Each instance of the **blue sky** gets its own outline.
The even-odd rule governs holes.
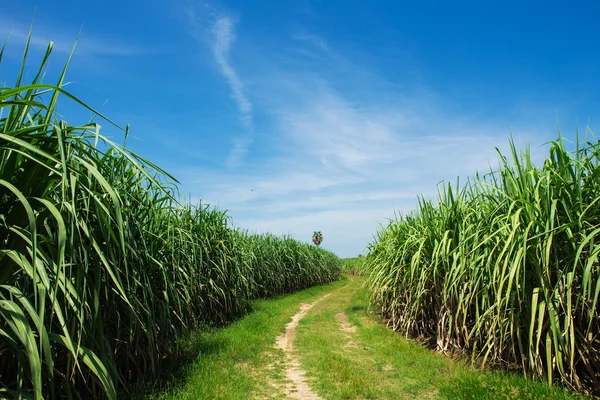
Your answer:
[[[0,3],[0,40],[12,35],[0,73],[0,81],[11,85],[28,28],[35,11],[33,69],[48,41],[55,41],[55,52],[47,77],[55,77],[80,30],[80,40],[67,77],[69,90],[122,125],[131,124],[130,148],[171,172],[182,183],[182,193],[229,210],[236,224],[253,230],[292,235],[307,242],[315,229],[324,232],[323,246],[345,257],[362,252],[380,225],[395,213],[414,210],[417,195],[434,196],[440,181],[466,177],[496,162],[495,146],[506,150],[510,132],[521,147],[530,144],[538,160],[545,154],[543,144],[557,137],[557,115],[564,137],[574,138],[575,125],[597,127],[600,101],[600,32],[597,28],[600,4],[592,1],[567,2],[563,1],[441,2],[273,0],[223,1],[105,1],[101,2],[19,0]],[[68,123],[85,123],[90,114],[62,101],[59,107]],[[104,123],[104,133],[120,142],[120,133]]]

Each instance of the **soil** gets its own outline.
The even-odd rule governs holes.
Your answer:
[[[276,347],[284,351],[286,361],[285,370],[285,375],[288,381],[284,388],[285,396],[291,399],[306,400],[322,400],[319,396],[314,393],[308,384],[306,379],[305,372],[301,369],[299,357],[293,352],[293,344],[295,339],[297,326],[301,319],[305,316],[307,312],[319,302],[325,299],[331,295],[331,293],[310,304],[301,304],[300,311],[293,316],[291,322],[286,325],[286,330],[285,334],[277,338],[276,343]]]

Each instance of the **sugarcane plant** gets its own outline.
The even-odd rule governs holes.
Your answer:
[[[573,152],[569,152],[561,138],[551,142],[546,160],[539,166],[535,165],[528,150],[519,154],[511,140],[512,163],[505,155],[499,154],[500,167],[486,175],[476,175],[464,185],[442,185],[436,201],[420,198],[416,212],[398,217],[380,230],[371,246],[365,268],[372,301],[394,329],[412,337],[427,336],[434,339],[441,350],[456,349],[471,353],[483,362],[520,366],[525,374],[543,378],[549,382],[560,382],[578,389],[585,388],[600,392],[600,156],[600,142],[589,130],[584,140],[575,142]]]
[[[319,247],[323,240],[323,236],[321,232],[322,231],[315,231],[313,234],[312,239],[313,243],[318,247]]]
[[[195,205],[179,200],[177,181],[159,167],[105,137],[95,122],[67,125],[56,108],[60,98],[91,113],[114,133],[127,135],[127,128],[120,128],[65,90],[66,64],[55,84],[42,82],[53,47],[50,43],[38,68],[32,69],[27,63],[30,34],[14,86],[0,86],[0,398],[34,399],[131,397],[128,385],[159,374],[164,356],[172,352],[177,335],[201,323],[221,324],[247,311],[249,299],[286,293],[339,278],[339,261],[334,254],[287,237],[249,234],[233,227],[227,213],[202,204]],[[6,48],[0,47],[0,62]]]

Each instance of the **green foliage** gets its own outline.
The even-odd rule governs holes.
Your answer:
[[[310,386],[322,399],[333,400],[360,399],[425,399],[513,400],[531,399],[584,399],[566,388],[554,387],[504,371],[475,368],[469,365],[468,360],[446,357],[421,345],[415,340],[408,340],[388,328],[371,312],[363,277],[351,276],[349,285],[340,290],[333,291],[326,301],[320,302],[301,320],[297,329],[294,348],[301,358],[304,371],[311,377]],[[351,329],[340,329],[340,311],[345,313]]]
[[[50,44],[37,73],[30,84],[21,83],[26,62],[28,43],[15,87],[0,88],[0,360],[0,397],[55,398],[115,398],[117,392],[133,381],[157,373],[162,359],[171,352],[174,337],[199,323],[221,324],[246,311],[249,299],[288,292],[338,279],[340,270],[338,258],[331,253],[291,239],[262,235],[250,235],[232,228],[226,213],[203,205],[182,204],[178,202],[177,182],[160,168],[101,135],[100,126],[94,123],[72,126],[59,120],[55,108],[60,95],[104,118],[62,88],[66,67],[55,85],[40,83],[52,48]]]
[[[549,154],[542,167],[535,167],[528,152],[519,155],[511,141],[513,161],[511,165],[501,154],[502,168],[484,177],[477,176],[462,189],[442,186],[436,203],[420,199],[418,212],[398,218],[379,231],[376,241],[371,245],[367,263],[369,288],[373,300],[395,329],[409,336],[427,335],[443,350],[463,349],[487,362],[517,364],[526,374],[544,377],[548,382],[559,381],[579,389],[600,387],[600,266],[598,260],[600,252],[600,143],[596,138],[577,147],[573,154],[567,152],[561,139],[551,143]]]
[[[319,247],[323,240],[323,236],[321,232],[319,231],[315,231],[312,237],[312,240],[314,244],[318,247]]]
[[[348,274],[361,276],[364,275],[364,270],[366,258],[367,257],[359,256],[358,257],[342,259],[342,272]]]
[[[233,323],[219,329],[201,328],[195,329],[180,337],[182,352],[188,355],[178,369],[170,368],[163,372],[167,379],[155,385],[140,388],[135,399],[171,400],[224,399],[280,399],[275,395],[284,387],[283,383],[278,390],[272,383],[286,380],[283,365],[285,357],[282,351],[274,348],[274,344],[282,329],[298,311],[301,303],[310,303],[339,288],[347,283],[347,279],[343,278],[326,285],[312,287],[289,295],[253,300],[251,304],[251,312]],[[197,357],[198,353],[204,356]]]

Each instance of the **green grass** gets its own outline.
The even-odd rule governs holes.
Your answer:
[[[226,213],[203,204],[194,205],[180,200],[177,181],[164,170],[102,135],[100,125],[90,120],[74,126],[62,120],[56,105],[67,100],[88,111],[126,140],[129,130],[121,128],[63,89],[68,62],[54,84],[42,83],[53,46],[49,45],[40,65],[36,69],[27,63],[29,40],[13,87],[0,87],[0,360],[0,398],[115,398],[131,384],[158,374],[166,357],[178,352],[176,337],[198,325],[222,325],[246,312],[249,300],[290,292],[339,279],[339,259],[329,251],[285,237],[253,235],[234,228]],[[27,84],[23,80],[25,75],[32,78]]]
[[[28,43],[13,86],[0,88],[0,359],[0,396],[12,398],[114,398],[129,386],[160,373],[165,359],[184,351],[176,338],[198,326],[222,326],[246,313],[250,301],[337,280],[340,273],[339,259],[332,253],[284,236],[252,235],[234,227],[226,213],[203,204],[194,205],[181,200],[176,179],[158,166],[104,136],[96,119],[127,140],[128,128],[121,128],[63,89],[68,63],[52,85],[42,81],[53,48],[51,43],[37,68],[27,64]],[[518,155],[513,145],[513,164],[502,158],[504,168],[459,188],[444,187],[436,203],[422,200],[417,213],[399,218],[380,232],[367,258],[369,293],[378,310],[404,335],[434,337],[442,350],[465,350],[481,360],[520,366],[528,375],[581,388],[600,388],[600,245],[600,145],[595,138],[568,154],[560,140],[553,143],[543,168],[534,167],[528,154]],[[262,342],[258,336],[241,337],[245,329],[198,334],[200,365],[229,343],[241,343],[230,355],[241,372],[228,372],[228,366],[208,372],[196,385],[225,385],[210,393],[218,397],[255,387],[250,366],[259,366],[265,359],[245,365],[236,357],[256,339],[265,350],[273,332],[282,329],[284,317],[271,314],[273,326]],[[477,374],[455,375],[459,386],[445,385],[432,375],[437,365],[430,359],[416,378],[429,376],[430,386],[398,381],[399,390],[423,396],[423,386],[440,395],[470,390],[468,382],[482,393],[502,393],[507,379],[492,374],[479,385]],[[339,354],[330,353],[337,365],[327,366],[332,375],[344,372],[357,386],[343,390],[378,397],[375,374],[356,375]],[[72,125],[64,121],[58,112],[59,100],[72,102],[95,115],[95,119]],[[361,333],[373,332],[376,345],[364,357],[384,372],[377,337],[393,334],[376,324]],[[326,345],[324,336],[304,343],[306,351]],[[347,263],[348,272],[357,272],[357,264]],[[318,382],[319,391],[334,390]],[[362,320],[348,310],[357,325]]]
[[[515,365],[528,375],[542,378],[548,382],[561,382],[584,391],[590,390],[600,394],[600,235],[600,143],[590,131],[581,144],[578,137],[574,152],[568,152],[562,139],[550,143],[548,156],[541,167],[534,165],[528,151],[519,154],[511,141],[512,162],[500,154],[501,167],[485,176],[477,175],[464,185],[441,185],[437,201],[420,200],[417,212],[397,217],[379,231],[375,242],[371,244],[366,266],[370,294],[377,311],[390,320],[394,329],[410,337],[426,336],[434,339],[440,349],[466,351],[483,362]]]
[[[182,339],[182,346],[189,355],[197,355],[196,359],[180,368],[164,374],[162,382],[153,388],[148,398],[155,399],[285,399],[285,395],[281,389],[286,383],[283,371],[284,359],[282,352],[274,347],[277,336],[283,334],[285,326],[298,311],[301,303],[310,303],[331,292],[329,297],[316,304],[300,322],[294,346],[313,390],[324,399],[406,399],[421,398],[444,399],[574,399],[582,397],[566,389],[527,379],[518,374],[476,369],[464,360],[451,359],[404,338],[385,326],[368,307],[368,296],[361,277],[352,276],[325,286],[315,287],[290,295],[252,302],[252,313],[222,329],[199,329]],[[343,332],[335,316],[342,311],[348,316],[349,323],[357,327],[356,332]]]
[[[300,303],[307,303],[319,298],[326,293],[341,287],[347,283],[347,278],[327,285],[311,288],[289,295],[251,302],[251,312],[243,318],[221,329],[195,330],[182,339],[181,347],[190,355],[197,355],[196,360],[183,366],[178,370],[172,370],[163,377],[162,388],[156,385],[148,398],[157,399],[237,399],[244,400],[269,396],[269,398],[283,398],[281,393],[269,383],[283,380],[281,367],[283,360],[282,351],[274,348],[276,337],[283,333],[286,325],[298,310]]]
[[[526,379],[520,375],[476,369],[466,362],[449,358],[402,337],[384,325],[368,308],[368,295],[362,284],[364,279],[353,275],[351,284],[315,306],[300,323],[297,332],[297,347],[313,390],[324,399],[417,399],[421,398],[448,399],[574,399],[579,396],[567,390]],[[343,332],[335,316],[342,311],[348,316],[349,323],[357,327],[356,332]]]

